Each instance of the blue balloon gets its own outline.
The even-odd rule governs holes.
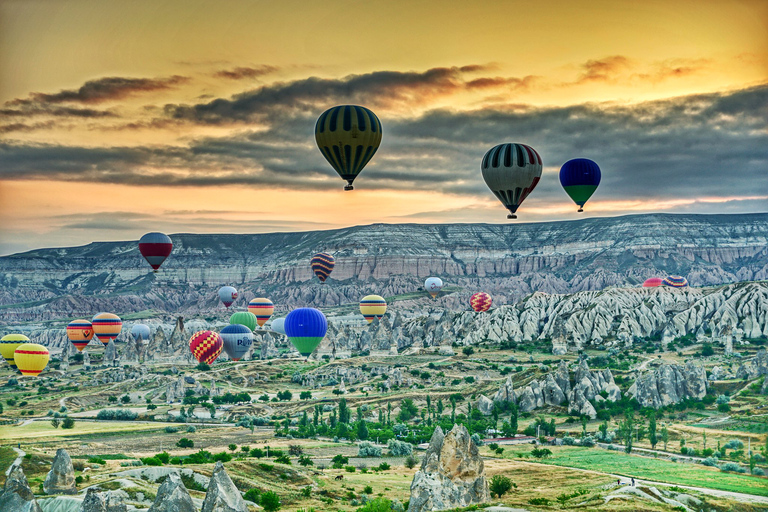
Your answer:
[[[601,172],[599,166],[594,161],[583,158],[578,158],[567,161],[561,168],[559,175],[560,181],[562,186],[566,192],[579,207],[579,212],[583,211],[583,206],[595,191],[601,180]]]
[[[136,341],[140,336],[144,341],[148,341],[150,336],[150,329],[148,325],[142,324],[135,324],[131,330],[131,335]]]
[[[224,350],[232,360],[237,361],[243,357],[247,353],[253,342],[253,333],[249,328],[240,324],[230,324],[223,328],[220,333],[223,343]]]
[[[312,308],[299,308],[290,312],[285,319],[284,327],[287,335],[300,354],[307,357],[315,350],[327,332],[328,325],[327,320],[323,313],[316,309]]]

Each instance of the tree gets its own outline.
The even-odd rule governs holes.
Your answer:
[[[340,423],[349,423],[350,419],[351,413],[347,405],[347,402],[345,398],[341,398],[339,401],[338,412],[338,419]]]
[[[401,401],[400,412],[398,413],[397,420],[404,423],[410,420],[416,416],[419,412],[412,399],[406,398]]]
[[[663,426],[661,430],[661,439],[664,445],[664,451],[668,450],[667,449],[667,444],[669,440],[669,435],[668,430],[666,426]]]
[[[187,438],[182,438],[177,441],[176,446],[180,447],[181,448],[193,448],[195,443],[191,440]]]
[[[300,399],[303,400],[307,400],[312,399],[312,395],[311,391],[302,391],[300,394]]]
[[[120,398],[120,401],[125,404],[127,404],[131,402],[131,400],[130,396],[126,394]]]
[[[512,435],[516,434],[519,428],[518,423],[518,408],[516,404],[510,402],[510,409],[511,413],[509,423],[510,429],[513,433]]]
[[[413,468],[417,465],[419,461],[418,457],[412,454],[408,456],[407,456],[404,461],[404,465],[409,469]]]
[[[634,427],[634,409],[628,408],[625,412],[625,419],[620,424],[620,428],[625,445],[624,449],[626,453],[630,454],[632,450]]]
[[[392,407],[391,402],[387,402],[387,424],[391,425],[391,413]],[[767,441],[767,445],[768,447],[768,443]]]
[[[494,475],[490,481],[489,488],[491,495],[500,498],[512,488],[513,484],[510,478],[501,475]]]
[[[73,429],[75,425],[75,420],[72,418],[68,417],[63,420],[62,424],[62,428],[65,429]]]
[[[467,346],[462,349],[463,354],[468,357],[474,354],[474,348],[471,346]]]
[[[236,451],[237,447],[237,445],[233,443],[228,445],[228,449],[233,452]]]
[[[442,414],[444,410],[444,405],[442,399],[440,398],[437,403],[437,412],[438,414]],[[768,442],[767,445],[768,447]]]
[[[358,439],[362,440],[366,440],[369,436],[369,432],[367,428],[366,423],[366,422],[362,420],[358,422],[357,429],[357,433]]]
[[[450,399],[452,409],[451,416],[451,422],[455,424],[455,420],[456,400],[452,395]]]
[[[582,437],[586,437],[587,433],[588,418],[585,414],[581,416],[582,430]]]
[[[279,510],[281,504],[279,498],[276,493],[272,491],[268,491],[261,494],[260,501],[261,506],[268,512],[273,512]]]
[[[108,402],[113,403],[118,401],[117,397],[111,395],[111,396],[108,397]]]
[[[536,448],[531,451],[531,455],[532,455],[537,458],[546,458],[552,455],[552,451],[550,449],[546,448]]]
[[[58,428],[60,424],[60,420],[57,418],[55,418],[50,421],[51,424],[54,428]]]
[[[657,429],[656,417],[655,413],[651,413],[649,419],[649,424],[648,428],[649,432],[649,440],[653,450],[655,448],[658,442]]]
[[[315,465],[310,457],[305,455],[301,455],[298,460],[299,464],[306,467],[306,466],[310,466]]]

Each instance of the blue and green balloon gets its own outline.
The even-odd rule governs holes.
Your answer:
[[[594,161],[583,158],[578,158],[567,161],[561,168],[559,176],[561,184],[566,192],[579,207],[579,212],[583,212],[584,205],[593,194],[597,188],[601,180],[601,172],[599,167]]]

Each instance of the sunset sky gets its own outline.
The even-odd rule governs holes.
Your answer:
[[[652,212],[731,213],[768,211],[768,2],[763,0],[621,1],[290,1],[132,1],[0,0],[0,255],[41,247],[80,245],[93,241],[138,239],[144,232],[189,233],[249,233],[333,228],[368,223],[532,222]],[[316,117],[331,106],[348,103],[368,106],[383,124],[383,144],[350,193],[316,148],[313,132]],[[481,179],[480,161],[486,150],[501,142],[523,142],[536,148],[544,162],[543,179],[512,220]],[[594,159],[602,169],[603,181],[582,215],[561,188],[557,174],[562,163],[577,156]]]

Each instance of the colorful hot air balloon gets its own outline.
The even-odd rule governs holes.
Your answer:
[[[9,334],[0,338],[0,354],[4,358],[11,368],[15,370],[17,367],[14,354],[16,349],[20,346],[30,341],[27,336],[20,334]]]
[[[253,331],[257,328],[257,317],[253,313],[249,312],[238,312],[231,315],[230,320],[230,324],[233,325],[239,324],[244,326]]]
[[[48,349],[43,345],[32,343],[25,343],[16,348],[14,355],[15,360],[19,370],[25,376],[38,376],[44,370],[48,363],[50,355]]]
[[[361,314],[362,314],[368,323],[372,323],[375,317],[381,319],[386,312],[387,306],[385,299],[378,295],[369,295],[362,298],[359,305]]]
[[[334,257],[327,253],[316,253],[311,260],[311,268],[320,281],[324,283],[331,273],[334,267],[335,261]]]
[[[264,298],[253,298],[248,305],[248,311],[252,313],[256,316],[258,325],[261,327],[265,324],[274,312],[274,305],[271,300]]]
[[[223,342],[221,336],[217,333],[207,330],[194,333],[190,340],[190,349],[194,357],[201,363],[212,364],[221,353],[223,346]]]
[[[489,310],[492,304],[492,299],[490,295],[484,292],[479,292],[472,295],[470,299],[470,305],[475,312],[484,312]]]
[[[432,297],[432,298],[436,298],[443,286],[443,282],[440,278],[434,277],[430,277],[425,280],[424,286],[427,291]]]
[[[644,281],[643,286],[644,287],[660,287],[663,281],[661,278],[657,277],[653,277]]]
[[[509,211],[508,218],[513,219],[517,218],[515,213],[522,202],[533,190],[539,182],[542,171],[542,161],[540,156],[532,147],[517,143],[498,144],[489,150],[482,159],[481,168],[483,178],[489,188]]]
[[[253,342],[253,332],[243,325],[237,324],[233,324],[225,327],[219,332],[223,342],[223,348],[232,361],[238,361],[247,353]]]
[[[273,320],[271,324],[271,327],[272,331],[277,332],[284,335],[286,334],[285,327],[285,318],[278,318],[274,320]]]
[[[66,330],[69,339],[80,353],[87,346],[94,335],[93,327],[91,322],[84,319],[78,319],[69,323]]]
[[[94,332],[97,338],[106,346],[110,340],[114,340],[120,334],[122,326],[122,321],[117,315],[110,313],[99,313],[93,317],[92,322]]]
[[[325,158],[341,177],[348,182],[343,190],[353,190],[352,183],[377,151],[382,139],[382,129],[380,121],[372,111],[364,107],[352,105],[343,105],[327,109],[318,119],[315,129],[315,136],[318,147]]]
[[[594,161],[583,158],[578,158],[567,161],[561,168],[559,175],[561,184],[565,191],[579,207],[578,211],[583,213],[583,206],[592,195],[600,183],[601,177],[601,172],[599,167]]]
[[[688,286],[687,278],[680,276],[671,275],[662,280],[662,284],[671,287],[680,288]]]
[[[326,318],[323,313],[316,309],[312,308],[299,308],[290,312],[285,319],[285,328],[286,334],[292,343],[301,355],[308,357],[317,347],[326,334],[328,326]]]
[[[238,292],[234,287],[230,286],[223,286],[218,293],[220,299],[227,309],[235,300],[236,300],[238,296]]]
[[[156,272],[168,256],[171,254],[173,246],[171,239],[165,234],[157,232],[152,232],[143,235],[139,241],[139,250],[142,255]]]
[[[131,330],[131,335],[135,341],[138,341],[140,337],[144,341],[149,340],[150,334],[150,329],[148,325],[142,324],[135,324]]]

